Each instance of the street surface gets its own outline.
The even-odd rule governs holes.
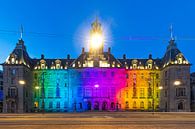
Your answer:
[[[84,112],[82,113],[61,113],[35,114],[37,113],[31,114],[0,114],[0,129],[13,129],[11,128],[18,129],[76,129],[74,128],[81,129],[195,129],[195,113],[190,112],[186,113],[181,112],[179,113],[159,113],[155,112],[154,114],[150,112]]]

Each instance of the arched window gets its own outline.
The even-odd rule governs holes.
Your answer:
[[[128,91],[126,91],[126,98],[128,98],[129,94],[128,95]]]
[[[56,97],[60,97],[60,92],[59,83],[57,83],[56,92]]]
[[[57,102],[56,104],[56,108],[60,108],[60,102]]]
[[[137,66],[138,61],[136,60],[132,60],[132,64],[134,70],[135,68],[136,70]]]
[[[136,108],[136,101],[134,101],[133,104],[133,108]]]
[[[53,102],[49,102],[49,108],[53,108]]]
[[[152,88],[150,86],[148,89],[148,97],[152,97]]]
[[[150,101],[148,103],[148,108],[152,108],[152,105]]]
[[[133,97],[136,97],[137,96],[136,87],[133,87]]]
[[[127,100],[125,103],[125,108],[128,109],[129,107],[129,102]]]
[[[144,108],[144,103],[143,100],[140,104],[140,108]]]

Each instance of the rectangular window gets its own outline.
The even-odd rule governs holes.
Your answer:
[[[64,103],[64,108],[68,108],[68,102],[66,100]]]
[[[49,102],[49,108],[53,108],[53,102]]]
[[[186,89],[184,88],[176,88],[176,96],[178,97],[182,96],[186,96]]]
[[[166,70],[164,74],[166,78],[168,75]]]
[[[53,90],[53,88],[48,88],[48,98],[52,98],[54,93]]]
[[[64,98],[68,98],[68,94],[66,90],[64,93]]]
[[[140,88],[140,97],[145,97],[144,92],[144,88]]]
[[[12,69],[11,71],[11,75],[14,76],[16,75],[16,69]]]
[[[17,89],[13,87],[14,88],[10,88],[8,92],[8,95],[11,97],[16,97],[17,95]]]
[[[128,91],[126,91],[126,98],[128,98],[129,94],[128,95]]]
[[[115,97],[116,93],[116,90],[113,86],[111,89],[111,97]]]
[[[133,97],[136,97],[137,95],[136,89],[137,88],[133,87]]]
[[[85,97],[92,97],[92,92],[91,88],[85,88]]]
[[[167,97],[167,90],[165,90],[165,97]]]
[[[83,95],[82,91],[83,93],[82,88],[83,87],[78,87],[77,92],[78,97],[82,97]]]
[[[60,108],[60,102],[57,102],[56,104],[56,108]]]
[[[159,79],[159,74],[156,74],[156,79]]]

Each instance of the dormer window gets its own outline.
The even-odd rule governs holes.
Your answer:
[[[148,69],[152,69],[152,64],[148,64]]]
[[[183,64],[183,56],[180,52],[176,57],[177,63],[179,64]]]
[[[182,64],[182,62],[183,62],[181,57],[179,57],[178,60],[178,64]]]
[[[137,64],[133,64],[133,69],[136,69],[137,68]]]
[[[152,69],[153,65],[152,67],[153,63],[153,60],[149,59],[147,62],[147,67],[148,69]]]
[[[138,61],[137,60],[133,60],[132,63],[132,68],[135,69],[137,68]]]
[[[56,69],[60,69],[60,64],[56,64]]]
[[[41,69],[45,69],[46,67],[46,61],[45,60],[41,60],[40,63],[40,67]]]
[[[60,69],[61,67],[61,61],[60,60],[56,60],[55,63],[55,65],[56,69]]]
[[[15,58],[13,56],[11,59],[11,64],[15,64]]]
[[[43,63],[41,63],[41,69],[45,69],[45,64]]]

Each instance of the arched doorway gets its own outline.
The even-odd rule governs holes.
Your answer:
[[[178,110],[184,110],[184,106],[183,102],[179,102],[178,105]]]
[[[89,100],[87,103],[87,110],[91,110],[91,102]]]
[[[9,101],[7,104],[7,112],[10,113],[15,113],[16,111],[16,103],[13,101]]]
[[[102,104],[102,110],[108,110],[108,105],[106,101],[105,100]]]
[[[125,109],[129,109],[129,102],[127,100],[125,103]]]
[[[99,102],[97,101],[95,101],[94,106],[94,110],[99,110]]]
[[[114,102],[111,102],[111,109],[114,110],[115,109],[115,105]]]

